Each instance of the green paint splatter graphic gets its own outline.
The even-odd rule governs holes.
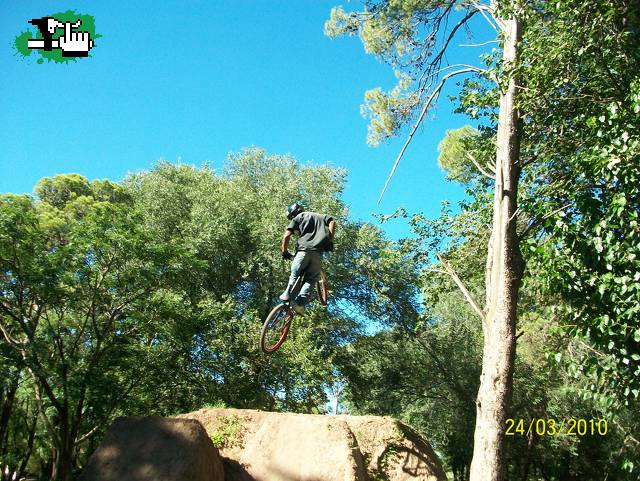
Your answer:
[[[50,51],[45,51],[42,49],[29,49],[28,44],[28,40],[33,39],[44,39],[38,28],[34,26],[35,34],[31,31],[26,31],[15,37],[13,46],[18,56],[25,58],[30,56],[34,51],[39,57],[36,62],[41,65],[45,62],[65,63],[78,61],[78,57],[63,57],[61,49],[54,49]],[[88,32],[94,43],[92,50],[96,47],[95,39],[102,38],[95,31],[95,21],[93,16],[79,13],[73,10],[49,14],[45,17],[51,17],[63,23],[68,22],[72,23],[79,19],[82,21],[78,31]],[[64,33],[62,29],[57,29],[53,36],[53,40],[59,39]],[[27,22],[32,19],[26,19]]]
[[[30,31],[27,31],[17,36],[14,42],[14,47],[20,56],[26,57],[31,54],[32,50],[28,48],[27,44],[32,35]]]

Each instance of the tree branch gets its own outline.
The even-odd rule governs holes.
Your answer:
[[[589,350],[600,357],[604,358],[607,355],[595,349],[584,342],[578,339],[577,341],[580,345]]]
[[[39,388],[38,379],[31,367],[27,367],[27,370],[33,379],[35,395],[36,399],[36,403],[38,407],[38,412],[43,420],[44,424],[57,445],[60,446],[60,439],[58,435],[46,414],[44,407],[42,396]]]
[[[505,24],[498,18],[494,15],[492,9],[485,5],[481,5],[478,1],[474,0],[470,0],[470,4],[480,13],[494,30],[498,32],[505,29]]]
[[[416,60],[415,64],[420,65],[424,65],[431,54],[430,48],[436,42],[442,21],[448,16],[450,11],[454,8],[455,2],[452,2],[441,11],[435,18],[427,20],[426,24],[432,24],[433,27],[429,35],[421,42],[416,43],[412,41],[412,46],[415,48],[421,48],[422,51]],[[420,80],[418,84],[422,84],[423,79],[426,77],[431,77],[433,69],[440,65],[438,60],[434,60],[429,63],[427,68],[425,68]],[[421,22],[417,22],[414,27],[417,29]],[[422,86],[419,90],[423,90]]]
[[[471,69],[473,71],[482,74],[489,74],[488,70],[477,67],[472,65],[466,64],[452,64],[442,68],[436,72],[436,75],[453,68],[457,68],[459,67]]]
[[[479,306],[472,295],[468,290],[457,274],[444,258],[439,254],[436,256],[445,268],[447,273],[454,281],[466,299],[474,310],[484,322],[485,319],[485,315],[483,311]]]
[[[9,344],[16,348],[20,349],[25,347],[26,343],[15,340],[8,332],[2,322],[0,322],[0,330],[8,344]]]
[[[100,425],[98,424],[88,432],[80,437],[81,438],[76,439],[74,443],[75,445],[79,445],[80,444],[86,440],[96,432],[100,427]]]
[[[520,209],[518,208],[516,208],[512,215],[509,218],[507,222],[510,223],[515,219],[520,212]]]
[[[474,44],[460,44],[459,47],[478,47],[487,45],[493,43],[498,43],[498,41],[496,40],[490,40],[485,42]]]
[[[613,421],[614,423],[623,434],[631,440],[637,445],[640,446],[640,441],[638,440],[631,434],[626,430],[614,419]]]
[[[386,181],[377,203],[379,205],[399,163],[419,126],[422,122],[427,111],[439,94],[448,79],[454,76],[474,72],[480,70],[473,67],[458,70],[445,75],[438,86],[434,90],[425,104],[419,116],[419,117],[405,143],[396,159],[390,174]]]
[[[469,153],[467,153],[467,156],[483,175],[493,180],[495,180],[495,176],[485,171],[482,167],[473,156]]]
[[[540,218],[532,221],[519,236],[520,241],[528,234],[530,230],[539,225],[545,220],[566,209],[572,205],[572,203],[568,203],[546,214]]]
[[[450,275],[449,274],[447,271],[435,268],[430,268],[426,270],[429,272],[438,273],[446,275]]]
[[[470,19],[477,13],[481,10],[470,10],[452,29],[447,38],[443,43],[442,47],[436,55],[431,62],[432,66],[438,65],[440,61],[444,55],[457,31],[461,27]]]
[[[443,382],[449,385],[452,390],[456,392],[461,400],[468,399],[473,397],[460,383],[454,374],[448,369],[446,362],[442,361],[424,340],[414,333],[413,338],[426,352],[436,365],[437,369],[445,375]]]
[[[5,312],[5,314],[15,320],[29,338],[31,338],[29,330],[27,325],[21,317],[17,315],[4,303],[0,300],[0,309]]]

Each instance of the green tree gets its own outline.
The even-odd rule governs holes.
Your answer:
[[[258,148],[231,155],[220,176],[207,168],[161,164],[150,172],[134,176],[128,182],[147,229],[160,243],[182,245],[195,261],[171,288],[181,302],[175,311],[195,323],[190,335],[184,336],[185,345],[181,355],[182,365],[190,367],[180,376],[186,392],[198,387],[188,405],[192,407],[219,401],[231,406],[304,411],[321,411],[326,403],[326,385],[332,382],[334,375],[333,361],[339,346],[354,339],[360,331],[364,318],[378,318],[392,324],[402,317],[402,312],[413,308],[411,273],[403,264],[403,259],[393,252],[377,228],[348,222],[345,207],[339,199],[344,180],[344,171],[326,166],[303,166],[290,157],[270,156]],[[309,209],[331,214],[338,221],[337,248],[325,265],[330,284],[332,302],[326,311],[313,304],[305,317],[297,321],[291,337],[274,357],[267,359],[256,349],[260,326],[286,282],[289,266],[279,256],[280,240],[286,224],[285,207],[297,199]],[[177,381],[166,376],[167,403],[174,399],[169,390]],[[188,407],[172,405],[174,412]]]
[[[63,480],[70,479],[78,448],[93,432],[101,427],[136,382],[139,373],[134,369],[137,346],[130,338],[133,327],[130,316],[146,301],[158,284],[158,274],[167,258],[166,251],[149,244],[131,211],[127,196],[120,192],[123,202],[116,203],[104,198],[123,188],[114,186],[105,190],[105,183],[99,182],[94,193],[90,183],[78,176],[60,176],[44,180],[35,188],[43,197],[37,201],[28,196],[3,195],[0,199],[0,288],[3,294],[0,303],[0,326],[7,358],[15,362],[21,376],[27,376],[37,405],[40,421],[48,433],[52,458],[50,478]],[[124,372],[119,369],[124,363],[130,368]],[[95,410],[87,415],[87,406]]]
[[[545,297],[556,300],[552,317],[563,329],[567,339],[564,356],[585,394],[621,434],[620,445],[610,463],[637,470],[640,426],[629,413],[637,411],[639,402],[640,346],[637,321],[638,291],[638,216],[640,212],[637,127],[640,119],[638,75],[640,35],[638,11],[633,2],[600,1],[587,5],[568,1],[547,5],[537,11],[525,43],[524,56],[534,58],[544,51],[553,55],[554,62],[525,64],[524,75],[531,79],[531,89],[541,95],[524,94],[522,100],[531,134],[525,149],[526,157],[536,160],[537,169],[531,169],[522,209],[530,218],[545,210],[553,215],[543,216],[528,247],[532,273],[542,281],[538,287]]]
[[[345,172],[328,166],[304,166],[289,157],[268,155],[257,148],[231,156],[221,175],[210,169],[160,163],[153,170],[131,176],[123,185],[85,179],[75,175],[44,179],[35,187],[39,197],[6,195],[0,197],[0,276],[2,295],[0,306],[0,368],[6,376],[1,397],[2,458],[12,471],[55,479],[69,479],[95,447],[110,421],[117,415],[167,415],[194,410],[209,404],[304,412],[324,412],[327,389],[338,378],[337,361],[343,346],[358,340],[370,318],[408,331],[417,325],[417,266],[406,251],[396,249],[375,226],[351,222],[340,198]],[[324,265],[330,281],[331,303],[326,310],[313,302],[306,315],[298,319],[290,337],[276,355],[266,358],[256,346],[261,325],[288,278],[289,265],[280,258],[279,241],[287,222],[283,211],[294,200],[300,200],[310,209],[329,213],[339,222],[335,251]]]
[[[510,396],[515,344],[516,308],[525,265],[519,249],[527,238],[527,258],[533,250],[540,256],[531,262],[536,274],[547,278],[547,293],[562,293],[564,318],[598,347],[580,365],[601,380],[625,398],[637,399],[634,325],[636,244],[638,207],[635,195],[637,110],[634,101],[638,54],[638,14],[632,2],[518,2],[437,2],[369,1],[361,12],[346,12],[341,8],[334,9],[326,30],[332,35],[359,34],[367,51],[387,61],[397,72],[400,84],[388,94],[376,89],[365,94],[366,110],[372,115],[368,139],[373,145],[401,131],[404,125],[415,122],[394,166],[394,170],[421,122],[446,81],[453,76],[480,72],[480,77],[465,79],[460,110],[484,121],[479,133],[466,129],[449,133],[443,142],[440,160],[454,179],[493,181],[493,216],[486,267],[484,310],[480,306],[477,293],[467,287],[442,256],[443,269],[452,276],[484,323],[483,372],[479,391],[473,479],[502,479],[505,466],[502,445],[506,407]],[[470,66],[441,68],[442,58],[457,31],[472,17],[480,12],[498,29],[501,51],[484,57],[489,71]],[[494,156],[493,167],[485,161]],[[457,17],[450,13],[457,6]],[[567,283],[565,272],[573,279]]]
[[[360,34],[366,50],[387,62],[395,69],[400,80],[398,86],[388,94],[376,89],[365,94],[366,105],[372,116],[368,140],[374,144],[387,137],[397,134],[402,126],[417,118],[408,138],[395,163],[394,170],[425,115],[447,81],[454,76],[479,73],[498,82],[498,112],[495,119],[496,149],[493,166],[494,178],[493,216],[486,266],[485,287],[485,307],[481,308],[454,271],[446,269],[454,277],[477,314],[482,319],[484,340],[481,382],[478,390],[474,459],[470,470],[473,481],[484,479],[502,480],[505,468],[503,443],[506,415],[512,388],[513,361],[515,354],[515,330],[518,293],[524,268],[516,231],[517,191],[522,167],[520,163],[521,117],[515,103],[522,83],[517,69],[522,28],[523,6],[517,2],[498,2],[487,5],[476,2],[437,1],[433,2],[389,1],[369,1],[362,12],[346,12],[341,8],[334,8],[325,29],[329,35]],[[449,72],[442,68],[442,61],[457,31],[465,26],[472,17],[479,14],[483,15],[499,31],[503,57],[492,72],[469,65]]]
[[[430,312],[432,317],[419,329],[412,331],[399,328],[384,330],[372,336],[360,339],[347,347],[338,359],[341,370],[347,380],[346,401],[352,412],[360,414],[393,415],[410,424],[427,438],[452,471],[455,480],[464,480],[471,462],[475,409],[474,400],[478,385],[481,342],[480,327],[473,314],[461,300],[459,292],[454,291],[442,296],[438,306]],[[447,309],[447,317],[439,317],[441,308]]]
[[[527,38],[526,55],[532,57],[544,48],[553,52],[556,60],[547,65],[527,65],[528,77],[534,78],[536,91],[546,92],[543,96],[525,96],[523,102],[529,113],[529,122],[535,126],[527,146],[527,155],[539,157],[539,167],[531,172],[530,188],[523,207],[532,215],[544,209],[553,211],[531,241],[532,256],[538,269],[545,274],[547,292],[561,293],[566,305],[558,315],[603,356],[590,356],[582,366],[599,379],[602,387],[619,403],[639,398],[640,334],[637,328],[640,280],[637,275],[640,249],[636,241],[639,233],[640,193],[638,189],[640,144],[637,132],[640,119],[640,84],[637,79],[637,71],[640,64],[638,22],[638,15],[630,3],[601,1],[588,7],[578,2],[563,2],[549,6],[536,14],[544,18]],[[535,203],[528,195],[536,195]]]

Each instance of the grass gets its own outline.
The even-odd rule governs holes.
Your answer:
[[[208,433],[215,447],[219,449],[222,449],[236,445],[242,440],[243,425],[241,419],[236,416],[232,416],[220,419],[220,423],[214,431],[209,431]]]

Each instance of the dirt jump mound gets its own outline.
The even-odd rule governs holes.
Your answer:
[[[389,417],[362,416],[325,416],[229,409],[205,409],[171,419],[147,418],[121,418],[112,425],[101,445],[91,458],[80,481],[109,481],[117,479],[139,481],[400,481],[445,481],[446,477],[439,460],[428,443],[407,426]]]
[[[138,418],[118,418],[108,430],[98,449],[94,452],[78,481],[220,481],[224,481],[222,462],[218,451],[202,426],[198,421],[189,419],[170,419],[154,417],[142,417]]]

